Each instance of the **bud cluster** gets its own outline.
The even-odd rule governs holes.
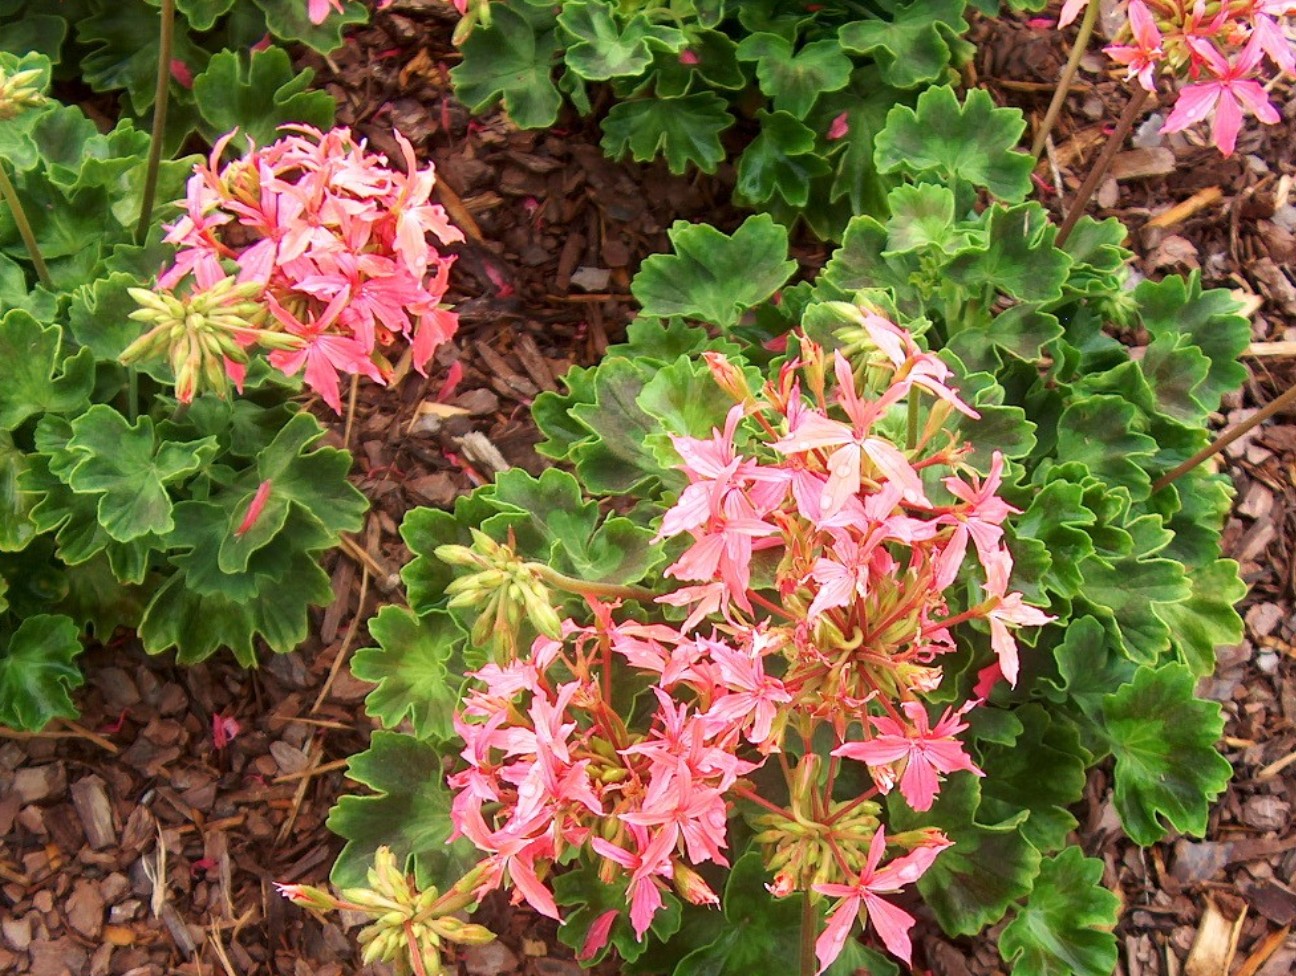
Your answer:
[[[473,873],[443,895],[434,887],[419,891],[397,864],[391,849],[379,846],[367,878],[369,886],[341,889],[336,896],[318,887],[295,884],[278,884],[277,889],[293,902],[316,911],[344,910],[368,915],[373,921],[359,933],[363,965],[384,961],[393,963],[399,976],[436,976],[448,972],[441,957],[445,944],[478,945],[493,941],[494,935],[485,927],[464,921],[456,915],[470,908],[475,900],[471,889],[478,879]]]
[[[40,89],[39,82],[43,72],[37,68],[22,70],[9,74],[0,67],[0,122],[4,122],[15,118],[29,109],[43,106],[48,100]]]

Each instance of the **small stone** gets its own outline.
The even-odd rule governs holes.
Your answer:
[[[1289,803],[1277,797],[1261,795],[1248,798],[1243,804],[1240,818],[1244,824],[1260,831],[1281,831],[1290,823],[1291,807]]]
[[[61,796],[67,787],[66,771],[62,763],[53,763],[40,766],[19,769],[14,773],[13,788],[25,805]]]
[[[497,940],[483,945],[468,946],[463,953],[463,963],[466,973],[470,976],[494,976],[514,971],[518,965],[518,958],[507,946]]]
[[[3,938],[4,944],[17,951],[26,951],[32,940],[32,927],[30,915],[20,918],[6,918],[0,919],[0,934]]]
[[[572,285],[584,291],[593,293],[606,291],[609,285],[611,273],[609,269],[588,267],[580,267],[573,274],[571,278]]]
[[[87,880],[78,880],[65,906],[66,918],[71,928],[88,939],[96,939],[102,931],[105,907],[103,897],[95,883]]]

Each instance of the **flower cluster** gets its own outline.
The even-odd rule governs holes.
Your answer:
[[[385,354],[400,336],[409,342],[413,367],[422,372],[434,349],[456,332],[457,316],[442,305],[453,257],[442,254],[428,239],[443,245],[464,239],[440,206],[429,202],[435,182],[433,167],[419,169],[410,143],[397,133],[407,168],[403,174],[343,129],[322,132],[306,126],[289,126],[283,138],[264,148],[251,147],[242,159],[223,165],[220,158],[235,133],[224,136],[189,181],[182,217],[168,226],[167,241],[179,246],[174,262],[159,278],[159,300],[141,305],[153,313],[150,343],[127,351],[130,359],[167,350],[177,370],[179,399],[187,401],[202,388],[223,392],[222,372],[237,385],[242,384],[250,348],[269,348],[269,364],[290,376],[304,370],[305,383],[340,413],[339,372],[362,375],[383,383],[392,370]],[[195,343],[191,312],[201,307],[230,309],[232,300],[239,309],[252,309],[243,323],[210,329]],[[174,305],[175,315],[163,322],[156,317]]]
[[[1286,0],[1128,0],[1128,20],[1105,51],[1148,91],[1154,91],[1160,74],[1186,80],[1162,131],[1177,132],[1213,116],[1211,136],[1214,144],[1227,156],[1233,152],[1244,115],[1249,113],[1267,125],[1279,122],[1279,112],[1270,102],[1264,83],[1272,70],[1296,77],[1296,53],[1287,18],[1296,13],[1296,3]],[[1086,0],[1067,0],[1061,24],[1074,18]]]
[[[865,354],[858,373],[840,350],[832,355],[800,336],[800,357],[755,395],[739,368],[716,354],[707,359],[719,384],[739,401],[710,438],[673,437],[688,483],[661,521],[659,538],[681,537],[688,545],[666,573],[686,584],[656,601],[688,611],[680,625],[633,619],[587,594],[593,623],[563,622],[560,636],[538,636],[529,652],[483,666],[456,719],[464,766],[450,778],[454,828],[487,854],[479,892],[505,884],[543,915],[560,917],[546,879],[580,851],[608,885],[624,886],[633,933],[643,939],[669,890],[698,905],[718,902],[696,868],[728,864],[728,820],[738,812],[750,818],[777,898],[797,891],[834,900],[817,948],[821,969],[837,958],[857,917],[867,919],[891,953],[909,960],[911,917],[884,898],[917,880],[950,842],[935,829],[888,833],[875,797],[896,790],[914,810],[929,810],[947,773],[981,773],[958,739],[974,701],[933,718],[925,698],[942,683],[941,656],[953,650],[952,625],[978,619],[989,629],[995,672],[1015,683],[1019,662],[1013,628],[1051,620],[1008,588],[1012,559],[1003,543],[1002,521],[1014,510],[998,497],[1004,462],[996,452],[984,479],[966,473],[969,449],[947,433],[950,414],[977,415],[948,384],[949,369],[901,329],[873,310],[833,303],[845,327],[837,335]],[[947,599],[970,550],[976,553],[980,598],[961,613]],[[581,955],[590,959],[604,947],[621,913],[610,910],[591,924]],[[757,792],[751,775],[776,759],[786,785],[783,793]],[[861,794],[841,788],[843,760],[862,764],[874,785]],[[645,686],[649,692],[628,712],[623,696]]]

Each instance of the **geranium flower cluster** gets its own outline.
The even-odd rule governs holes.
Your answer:
[[[1149,91],[1155,91],[1158,77],[1164,75],[1188,82],[1179,89],[1173,109],[1161,130],[1175,133],[1213,116],[1211,140],[1226,155],[1232,155],[1244,115],[1250,114],[1266,124],[1278,123],[1280,115],[1267,94],[1265,83],[1276,72],[1296,77],[1296,55],[1289,17],[1296,13],[1296,2],[1284,0],[1128,0],[1128,20],[1105,51],[1116,62],[1127,67],[1127,76]],[[1062,23],[1074,18],[1085,4],[1083,0],[1067,0]]]
[[[836,303],[852,344],[869,352],[860,370],[801,336],[799,358],[755,396],[739,368],[716,354],[708,358],[713,375],[739,401],[710,438],[673,437],[688,484],[661,520],[659,538],[682,537],[690,543],[665,573],[687,584],[657,601],[689,610],[683,624],[631,619],[615,604],[587,596],[593,623],[563,622],[559,637],[541,635],[528,653],[485,665],[456,717],[464,766],[450,778],[454,829],[487,853],[481,891],[506,884],[540,913],[560,918],[547,880],[579,848],[606,884],[626,886],[629,922],[642,940],[670,890],[698,905],[719,901],[695,868],[729,863],[728,821],[739,811],[750,818],[777,898],[799,891],[832,904],[816,949],[822,971],[839,955],[857,919],[868,921],[892,954],[909,961],[911,917],[887,898],[918,879],[950,842],[935,829],[888,833],[877,797],[895,790],[917,811],[930,809],[947,773],[981,773],[958,739],[974,701],[935,717],[925,698],[941,684],[940,657],[953,650],[952,625],[973,619],[986,623],[996,663],[989,669],[1015,683],[1019,666],[1013,629],[1051,620],[1008,588],[1012,559],[1003,543],[1002,521],[1014,510],[998,497],[1004,461],[996,452],[984,479],[967,472],[968,449],[947,432],[952,412],[977,416],[948,384],[950,370],[906,332],[872,310]],[[970,608],[955,612],[946,599],[971,551],[980,595]],[[590,959],[602,949],[622,912],[614,909],[593,920],[581,954]],[[843,762],[861,763],[874,784],[863,793],[839,796]],[[784,776],[782,792],[757,791],[751,774],[775,763]],[[646,686],[633,710],[624,703]]]
[[[183,216],[168,226],[166,240],[179,247],[173,264],[159,276],[160,296],[135,316],[154,327],[124,354],[123,361],[168,354],[176,371],[178,398],[186,403],[203,387],[223,394],[226,379],[241,387],[252,347],[269,349],[269,364],[290,376],[304,370],[305,383],[340,413],[339,373],[362,375],[383,384],[392,370],[387,356],[399,339],[407,340],[413,367],[422,372],[434,349],[457,331],[457,316],[442,304],[453,259],[437,247],[464,240],[440,206],[429,201],[436,180],[432,165],[419,169],[411,144],[397,132],[407,171],[394,170],[383,155],[371,152],[345,128],[322,132],[307,126],[285,126],[286,135],[264,149],[251,146],[244,158],[223,165],[220,158],[236,133],[223,137],[188,182]],[[223,310],[224,319],[213,318],[211,309]]]

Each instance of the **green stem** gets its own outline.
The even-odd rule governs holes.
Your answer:
[[[1074,227],[1084,212],[1088,201],[1106,174],[1115,156],[1122,146],[1150,93],[1140,85],[1136,87],[1107,143],[1077,192],[1077,196],[1061,225],[1055,243],[1055,247],[1062,248]]]
[[[1092,0],[1086,8],[1068,59],[1059,80],[1059,84],[1049,105],[1044,119],[1036,133],[1031,150],[1031,155],[1038,161],[1045,147],[1048,137],[1061,111],[1090,40],[1096,23],[1101,4],[1096,0]]]
[[[817,914],[809,890],[803,894],[799,957],[800,961],[799,972],[800,976],[814,976],[818,969],[815,951],[815,944],[818,933]]]
[[[578,595],[612,599],[628,599],[651,603],[657,595],[655,591],[641,587],[586,581],[567,576],[542,563],[527,563],[526,567],[545,582],[555,587]]]
[[[1154,482],[1152,486],[1152,492],[1158,492],[1214,455],[1267,419],[1292,404],[1296,399],[1296,385],[1294,385],[1244,421],[1221,434],[1207,446]]]
[[[136,242],[142,244],[146,238],[151,221],[154,205],[167,115],[174,32],[174,0],[162,0],[161,9],[160,46],[151,138],[139,220],[136,230]]]
[[[133,425],[138,418],[139,390],[139,379],[137,367],[133,364],[127,367],[127,414],[129,423]]]
[[[55,290],[46,265],[15,187],[9,178],[4,165],[0,161],[0,193],[11,211],[15,224],[31,258],[41,284],[51,291]]]
[[[917,444],[919,423],[919,406],[918,397],[915,389],[911,387],[908,395],[907,412],[906,450],[913,450]]]

